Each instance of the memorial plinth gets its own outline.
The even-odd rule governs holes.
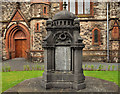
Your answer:
[[[42,80],[42,87],[47,88],[45,89],[52,88],[72,88],[77,90],[85,88],[85,84],[84,82],[85,78],[83,73],[82,64],[82,49],[84,48],[84,44],[81,42],[83,41],[79,34],[80,32],[80,28],[79,21],[76,16],[72,13],[66,10],[64,10],[54,15],[53,19],[51,19],[47,20],[46,26],[47,34],[46,38],[43,40],[44,56],[44,61],[45,67]]]

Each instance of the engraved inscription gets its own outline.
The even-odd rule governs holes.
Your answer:
[[[70,70],[71,60],[71,52],[70,47],[56,47],[55,54],[55,64],[56,68],[55,66],[56,70]]]

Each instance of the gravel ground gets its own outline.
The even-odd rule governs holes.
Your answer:
[[[15,59],[3,61],[2,64],[3,68],[6,64],[9,64],[11,66],[11,70],[14,71],[21,71],[25,68],[22,67],[25,65],[29,65],[31,70],[33,68],[31,67],[37,64],[40,65],[44,65],[44,63],[35,63],[28,61],[23,58],[15,58]],[[120,63],[103,63],[93,62],[83,62],[84,67],[86,65],[84,64],[90,65],[94,65],[95,66],[96,64],[97,68],[98,68],[100,64],[104,65],[105,66],[111,65],[115,65],[115,71],[117,69],[118,65],[119,64],[120,66]],[[109,70],[112,70],[112,66],[111,69]],[[107,71],[107,66],[106,69]]]

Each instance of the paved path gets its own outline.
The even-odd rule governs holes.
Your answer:
[[[11,70],[14,71],[20,71],[24,69],[23,66],[25,65],[29,65],[32,70],[32,66],[36,65],[36,64],[40,65],[44,65],[44,63],[33,63],[24,59],[25,58],[15,58],[15,59],[3,61],[2,64],[3,68],[6,64],[9,64],[11,66]],[[86,64],[89,65],[94,65],[95,66],[96,64],[97,68],[98,68],[100,64],[104,65],[104,67],[105,65],[107,70],[108,65],[115,65],[115,71],[117,69],[118,65],[118,63],[104,63],[90,62],[83,62],[84,67]],[[112,71],[112,66],[111,69]],[[119,64],[120,66],[120,63]]]
[[[51,94],[56,93],[54,94],[58,94],[57,92],[61,92],[61,93],[59,94],[62,94],[62,93],[63,92],[64,92],[63,94],[80,94],[78,93],[81,92],[118,92],[118,87],[115,83],[111,82],[96,78],[90,77],[85,77],[85,81],[86,87],[85,89],[79,90],[78,91],[71,89],[73,88],[63,89],[54,89],[56,88],[51,89],[47,89],[47,90],[41,87],[41,77],[37,77],[39,78],[34,78],[26,80],[11,88],[4,92],[10,92],[8,93],[12,92],[37,92],[35,93],[39,92],[39,94],[44,94],[44,92],[51,92]],[[19,93],[15,93],[17,94]],[[88,93],[84,93],[86,94]]]
[[[24,70],[24,65],[29,65],[31,70],[33,68],[31,67],[37,64],[40,65],[44,65],[44,63],[33,63],[23,58],[14,58],[16,59],[7,60],[2,62],[2,64],[3,68],[6,64],[11,66],[11,70],[14,71],[20,71]]]

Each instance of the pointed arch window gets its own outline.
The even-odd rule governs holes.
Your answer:
[[[94,28],[92,31],[92,44],[95,45],[100,45],[100,30],[98,28]]]

